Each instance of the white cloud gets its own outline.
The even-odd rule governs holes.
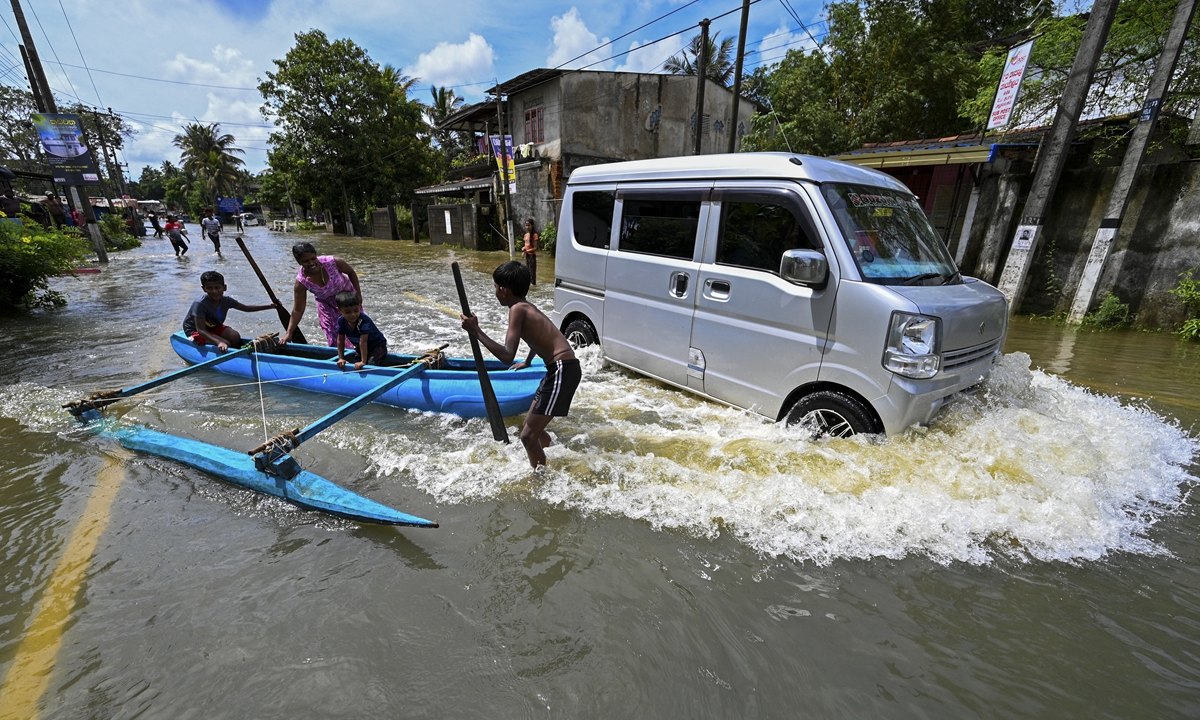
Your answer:
[[[551,45],[551,50],[547,58],[547,67],[558,67],[565,64],[566,67],[578,68],[602,60],[612,54],[610,48],[606,47],[596,52],[589,52],[610,41],[607,37],[601,40],[589,30],[579,14],[577,8],[573,7],[562,16],[551,17],[550,28],[554,33]],[[607,69],[612,63],[605,62],[593,66],[593,69]]]
[[[489,79],[495,74],[494,68],[495,54],[491,45],[480,35],[471,32],[467,41],[457,44],[446,42],[438,43],[431,52],[421,54],[413,65],[405,68],[404,74],[421,79],[422,84],[447,85],[457,85]]]
[[[616,71],[646,73],[663,73],[662,66],[667,59],[676,54],[679,48],[672,43],[674,39],[647,46],[642,46],[635,40],[630,46],[631,52],[623,58],[623,64],[615,68]]]

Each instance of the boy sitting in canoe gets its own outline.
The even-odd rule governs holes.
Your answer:
[[[339,311],[337,344],[338,354],[337,364],[340,369],[344,369],[346,362],[344,355],[347,339],[357,351],[357,361],[354,365],[354,370],[361,370],[365,364],[381,365],[387,353],[387,343],[382,333],[369,317],[361,311],[361,304],[357,294],[351,291],[342,291],[335,296],[335,302]]]
[[[223,296],[227,288],[223,276],[215,271],[206,271],[201,276],[201,284],[205,295],[194,302],[183,322],[183,332],[192,340],[198,344],[214,344],[222,353],[232,345],[236,347],[242,344],[241,336],[237,331],[224,325],[225,318],[229,309],[237,309],[244,312],[255,312],[273,309],[274,304],[258,305],[245,305],[232,298]]]
[[[509,321],[504,346],[490,338],[479,328],[477,316],[460,316],[463,329],[476,338],[504,363],[513,362],[522,339],[530,346],[530,352],[525,361],[512,365],[511,369],[521,369],[530,365],[535,354],[544,360],[548,372],[537,390],[519,437],[534,469],[546,464],[544,449],[552,443],[545,429],[554,416],[567,416],[572,399],[581,379],[581,368],[567,340],[550,319],[526,299],[531,280],[528,267],[516,261],[508,261],[497,267],[493,274],[496,298],[502,306],[509,308]]]

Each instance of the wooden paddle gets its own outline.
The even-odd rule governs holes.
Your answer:
[[[275,305],[278,316],[286,332],[290,323],[291,317],[289,312],[285,310],[243,241],[242,236],[238,235],[235,240],[264,287],[269,297]],[[293,332],[292,341],[301,344],[308,344],[307,340],[298,326]]]
[[[510,443],[508,435],[499,406],[486,369],[482,352],[477,338],[470,336],[470,341],[483,395],[489,421],[495,440]],[[452,262],[452,269],[463,314],[467,316],[471,315],[470,309],[459,266],[457,262]]]

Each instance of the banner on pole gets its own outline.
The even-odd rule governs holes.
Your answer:
[[[83,135],[78,116],[67,114],[51,114],[33,113],[30,118],[42,144],[53,173],[55,183],[63,185],[99,185],[98,171],[90,152],[83,140]]]
[[[511,135],[504,135],[505,151],[507,158],[507,173],[506,173],[501,152],[500,139],[498,135],[492,135],[490,138],[497,165],[500,171],[502,177],[502,181],[507,181],[508,185],[508,192],[513,195],[516,191],[515,172],[515,163],[513,155],[513,143]]]
[[[986,129],[991,130],[1007,125],[1012,120],[1012,113],[1031,53],[1034,41],[1030,41],[1009,50],[1000,79]]]

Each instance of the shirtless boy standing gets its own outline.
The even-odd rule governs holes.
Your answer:
[[[545,429],[554,416],[567,416],[570,404],[581,379],[581,368],[567,340],[550,319],[526,299],[531,277],[525,265],[516,261],[509,261],[498,266],[493,274],[496,297],[500,304],[509,308],[509,324],[503,345],[488,337],[479,327],[477,316],[461,316],[462,327],[504,363],[513,363],[522,340],[529,344],[530,352],[525,361],[512,365],[511,370],[529,367],[535,354],[544,360],[548,371],[535,396],[520,435],[532,467],[536,468],[546,464],[544,449],[552,443]]]

